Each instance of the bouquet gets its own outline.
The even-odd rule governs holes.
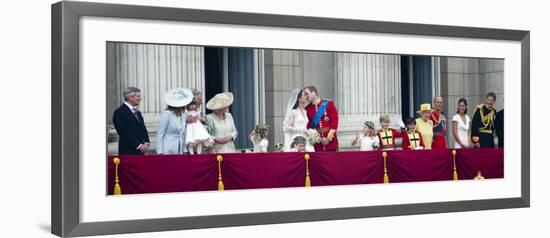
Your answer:
[[[273,152],[282,152],[283,147],[283,143],[276,143],[273,148]]]
[[[310,143],[310,144],[314,145],[312,144],[320,143],[321,139],[321,137],[317,130],[313,129],[308,129],[306,133],[307,136]]]

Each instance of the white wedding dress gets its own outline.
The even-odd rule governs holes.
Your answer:
[[[309,123],[305,109],[295,108],[297,109],[291,109],[287,114],[285,119],[283,123],[284,139],[284,144],[283,151],[288,152],[292,151],[291,145],[293,140],[296,136],[302,136],[306,138],[306,143],[305,150],[309,152],[313,152],[314,148],[309,142],[307,135],[306,136],[308,121]]]

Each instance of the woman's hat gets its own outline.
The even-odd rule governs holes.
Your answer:
[[[191,90],[186,88],[175,88],[168,91],[165,96],[165,101],[167,105],[174,107],[182,107],[188,105],[193,99],[193,94]]]
[[[433,112],[433,110],[431,108],[431,104],[427,103],[423,104],[420,105],[420,110],[417,111],[418,114],[420,114],[425,111]]]
[[[230,106],[233,102],[233,94],[230,92],[226,92],[222,93],[217,94],[207,102],[206,107],[207,109],[212,110],[216,110]]]

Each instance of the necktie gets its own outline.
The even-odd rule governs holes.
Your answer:
[[[137,113],[138,113],[138,110],[136,108],[132,108],[132,111],[135,118],[139,121],[140,121],[140,120]]]

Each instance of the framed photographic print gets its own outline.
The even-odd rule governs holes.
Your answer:
[[[62,237],[356,218],[525,207],[529,206],[529,31],[416,24],[127,5],[63,1],[52,5],[52,233]]]

